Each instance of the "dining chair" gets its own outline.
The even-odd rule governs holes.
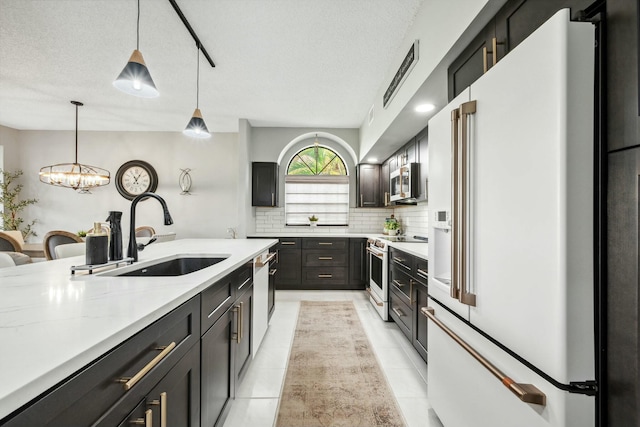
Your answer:
[[[155,233],[155,231],[153,227],[149,226],[140,226],[135,229],[135,236],[138,237],[152,237]]]
[[[13,235],[13,234],[6,231],[0,231],[0,251],[21,252],[22,250],[22,246],[18,240]]]
[[[6,253],[0,252],[0,268],[9,267],[11,267],[16,265],[12,257],[10,256]]]
[[[54,251],[56,255],[56,259],[66,258],[75,256],[84,255],[86,252],[86,245],[85,241],[80,243],[72,243],[59,245],[54,248]]]
[[[44,243],[43,241],[45,256],[47,260],[57,259],[55,251],[56,246],[74,243],[83,243],[82,238],[73,233],[67,231],[59,230],[55,230],[47,233],[44,237]]]

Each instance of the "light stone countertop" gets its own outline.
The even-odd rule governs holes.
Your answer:
[[[84,264],[84,256],[0,269],[0,366],[0,420],[21,406],[105,353],[191,298],[228,273],[234,270],[275,244],[277,239],[186,239],[151,245],[139,254],[139,262],[121,269],[135,269],[164,258],[173,258],[176,254],[229,256],[220,263],[187,275],[171,277],[117,277],[79,272],[74,277],[70,273],[70,266]]]

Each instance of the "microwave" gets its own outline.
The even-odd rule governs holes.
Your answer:
[[[414,201],[419,195],[419,163],[408,163],[395,170],[390,173],[390,201],[395,202],[404,202]]]

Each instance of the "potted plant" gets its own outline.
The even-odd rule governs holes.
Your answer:
[[[395,218],[393,214],[392,213],[391,217],[386,219],[385,224],[383,230],[383,234],[393,235],[397,235],[399,231],[400,225],[400,223]]]
[[[36,221],[36,219],[23,226],[24,220],[19,214],[28,206],[37,203],[38,199],[27,199],[21,200],[19,196],[23,186],[22,184],[16,184],[15,182],[23,173],[22,169],[15,172],[10,172],[0,169],[2,180],[0,183],[0,204],[3,208],[2,213],[2,229],[6,231],[15,230],[21,231],[25,242],[29,236],[36,236],[37,234],[32,228]]]
[[[313,215],[308,218],[310,222],[310,226],[317,226],[317,222],[319,218],[314,215]]]

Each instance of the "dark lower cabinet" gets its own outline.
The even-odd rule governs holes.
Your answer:
[[[276,278],[278,274],[278,256],[276,255],[269,264],[268,291],[268,318],[270,319],[275,309],[275,298],[276,282]]]
[[[301,268],[302,264],[301,238],[281,238],[277,247],[278,255],[278,271],[276,275],[275,282],[276,289],[298,289],[302,280],[302,272]]]
[[[252,265],[249,263],[223,278],[212,285],[201,294],[208,297],[203,299],[202,312],[203,319],[216,319],[213,323],[203,320],[201,344],[201,373],[200,392],[202,401],[201,408],[201,427],[210,427],[223,425],[236,392],[251,360],[251,336],[253,289]]]
[[[244,293],[238,299],[235,306],[237,322],[233,336],[235,344],[234,357],[235,389],[237,390],[241,381],[244,376],[251,361],[251,341],[252,310],[253,298],[253,286],[251,283],[246,290],[243,287]]]
[[[396,322],[401,330],[423,359],[427,362],[427,318],[421,314],[420,308],[427,306],[428,291],[427,290],[428,276],[427,260],[409,254],[395,248],[390,248],[389,277],[389,317]]]
[[[196,296],[124,342],[30,403],[25,409],[2,420],[0,424],[7,427],[68,426],[116,426],[122,423],[127,424],[130,417],[150,416],[156,426],[162,412],[166,412],[168,419],[177,420],[174,425],[199,426],[200,390],[198,380],[200,369],[199,335],[200,327],[200,296]],[[159,408],[164,400],[165,406]]]
[[[359,239],[353,238],[349,240],[349,289],[365,289],[367,265],[366,246],[367,239]]]
[[[228,308],[207,332],[202,336],[201,347],[201,364],[202,368],[201,395],[202,402],[201,413],[201,427],[210,427],[223,424],[230,407],[234,394],[233,346],[232,338],[236,322],[235,312],[234,308]]]

